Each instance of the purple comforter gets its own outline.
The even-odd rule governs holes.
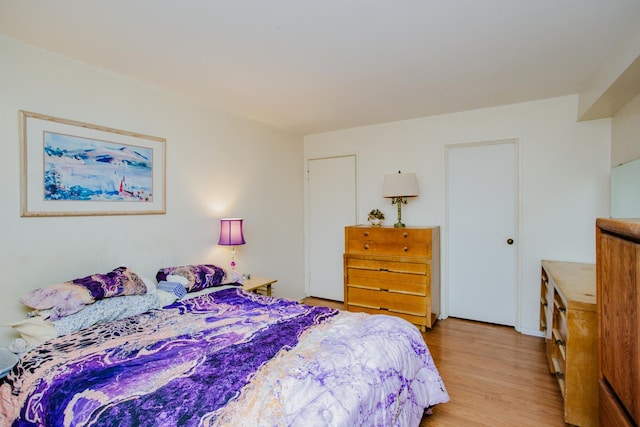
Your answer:
[[[412,425],[426,408],[449,399],[421,336],[415,328],[402,320],[385,316],[358,315],[321,307],[312,307],[281,299],[248,294],[238,289],[228,289],[173,304],[169,307],[87,329],[49,341],[27,353],[0,386],[0,422],[4,425],[29,426],[69,426],[84,425],[109,426],[292,425]],[[394,341],[403,341],[405,346],[396,350]],[[366,354],[375,350],[382,355]],[[358,336],[369,336],[360,342]]]

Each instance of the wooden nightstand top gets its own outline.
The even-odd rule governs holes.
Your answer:
[[[271,285],[277,282],[277,279],[273,279],[261,277],[253,276],[252,275],[251,279],[244,279],[242,289],[249,292],[253,291],[262,287],[266,287],[269,296],[271,293]]]

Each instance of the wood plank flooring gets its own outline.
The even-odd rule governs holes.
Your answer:
[[[450,402],[435,407],[432,415],[423,417],[419,427],[499,426],[540,427],[565,427],[561,394],[556,380],[549,372],[545,357],[544,339],[520,334],[512,328],[457,319],[438,320],[434,327],[423,335],[450,395]],[[310,305],[321,305],[342,308],[342,303],[307,297],[303,302]]]

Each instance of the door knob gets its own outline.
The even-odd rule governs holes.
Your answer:
[[[508,238],[506,242],[508,245],[512,245],[514,242],[514,240],[510,238],[509,239]]]

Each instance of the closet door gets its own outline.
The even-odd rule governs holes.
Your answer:
[[[307,214],[308,226],[308,260],[309,296],[311,296],[339,301],[344,301],[343,261],[345,226],[355,225],[357,221],[356,204],[356,155],[316,159],[308,159],[308,210]]]
[[[517,301],[517,203],[516,142],[512,141],[471,145],[457,145],[448,147],[447,177],[448,193],[448,304],[450,316],[512,326],[516,325]]]

